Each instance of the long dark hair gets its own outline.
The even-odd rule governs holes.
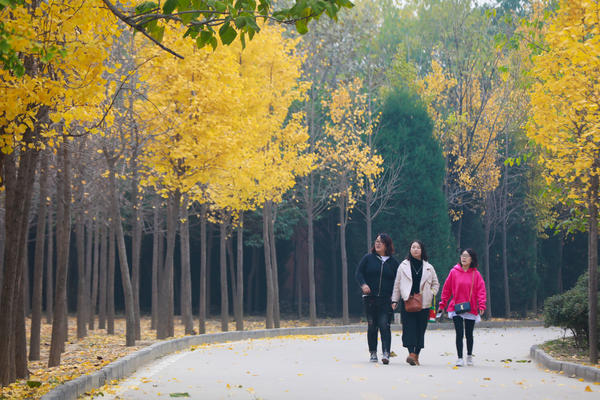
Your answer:
[[[471,263],[469,267],[470,268],[477,268],[478,266],[478,261],[476,252],[472,249],[471,248],[467,248],[460,252],[461,255],[464,252],[466,252],[470,255],[471,259]],[[460,254],[459,257],[459,265],[463,266],[462,265],[462,263],[460,261]]]
[[[386,233],[380,233],[376,235],[376,240],[378,237],[382,241],[385,246],[385,256],[392,256],[394,253],[394,248],[391,237]],[[374,244],[370,252],[373,254],[377,254],[375,248]]]
[[[405,258],[406,260],[410,260],[411,256],[410,249],[411,248],[413,243],[418,243],[421,249],[421,260],[426,261],[428,261],[428,258],[425,246],[424,245],[420,240],[412,240],[409,245],[408,250],[408,252]]]

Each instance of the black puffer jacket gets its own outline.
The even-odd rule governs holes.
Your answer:
[[[360,286],[366,283],[370,288],[372,295],[391,299],[394,282],[399,263],[394,257],[388,258],[384,263],[378,255],[371,253],[367,253],[361,260],[356,270],[355,277]]]

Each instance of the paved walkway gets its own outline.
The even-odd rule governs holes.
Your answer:
[[[553,328],[475,328],[475,367],[454,368],[455,351],[453,330],[429,330],[426,336],[426,347],[421,354],[421,367],[412,367],[405,363],[406,351],[401,346],[400,332],[393,332],[392,348],[399,356],[391,359],[390,365],[369,363],[366,345],[366,334],[350,334],[315,336],[285,337],[215,344],[168,356],[148,365],[120,384],[120,388],[114,396],[103,398],[124,399],[168,399],[177,394],[187,393],[191,399],[419,399],[543,399],[600,399],[600,386],[539,369],[529,358],[530,346],[562,336],[562,330]]]

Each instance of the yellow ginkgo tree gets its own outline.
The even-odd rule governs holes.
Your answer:
[[[595,364],[598,358],[597,313],[597,291],[598,261],[597,257],[600,157],[600,60],[597,56],[600,52],[600,2],[592,0],[562,0],[556,12],[549,20],[544,38],[545,50],[533,58],[534,65],[531,74],[535,81],[531,88],[531,117],[526,134],[540,147],[539,163],[543,166],[543,175],[556,201],[567,205],[572,211],[572,221],[586,221],[589,238],[588,257],[589,281],[589,342],[590,362]]]
[[[0,157],[1,185],[5,192],[5,199],[7,242],[11,243],[4,255],[4,276],[0,312],[4,317],[0,322],[0,383],[5,386],[19,377],[27,377],[27,365],[17,360],[26,360],[26,349],[21,345],[19,328],[24,332],[24,320],[19,309],[21,294],[19,288],[22,275],[20,268],[24,256],[27,221],[39,150],[48,147],[55,149],[61,142],[60,159],[64,161],[60,171],[62,185],[58,225],[57,290],[49,364],[53,366],[58,365],[65,338],[64,321],[66,310],[67,253],[70,225],[70,197],[68,141],[70,133],[85,134],[83,127],[94,125],[101,117],[100,105],[104,99],[104,62],[108,56],[108,51],[118,30],[114,17],[97,3],[82,0],[60,1],[30,1],[14,2],[13,7],[0,7],[0,18],[3,32],[9,32],[7,43],[23,63],[23,69],[0,69],[0,127]],[[91,25],[95,26],[93,30],[80,29]]]
[[[383,172],[382,165],[384,160],[364,142],[363,138],[370,136],[374,128],[376,121],[368,117],[368,104],[367,97],[362,91],[362,81],[357,78],[349,82],[341,82],[336,89],[332,92],[330,101],[324,102],[330,120],[325,127],[325,136],[322,144],[319,148],[324,161],[327,178],[332,188],[332,199],[338,207],[342,269],[342,289],[343,319],[346,324],[349,320],[348,301],[348,265],[346,247],[346,227],[351,212],[356,204],[358,197],[363,195],[362,191],[375,189],[365,184],[372,181]]]

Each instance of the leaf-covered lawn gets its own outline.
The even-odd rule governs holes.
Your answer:
[[[567,337],[547,342],[540,346],[546,353],[555,359],[562,361],[577,363],[585,365],[592,366],[589,361],[589,357],[588,348],[575,347],[575,342],[573,336]],[[600,362],[594,366],[600,369]]]
[[[69,318],[69,339],[66,344],[66,349],[61,358],[61,366],[51,368],[47,367],[51,338],[51,325],[42,323],[41,340],[41,361],[28,362],[30,377],[25,380],[20,380],[6,387],[0,387],[0,399],[38,399],[52,389],[62,383],[76,378],[82,375],[93,373],[106,365],[126,355],[157,342],[155,331],[150,329],[150,318],[143,318],[141,322],[141,340],[136,342],[136,347],[125,347],[125,319],[115,319],[115,335],[108,335],[104,329],[98,329],[88,332],[88,336],[79,341],[76,337],[76,318]],[[244,322],[245,330],[252,330],[265,329],[265,319],[248,317]],[[309,326],[308,320],[281,320],[281,327],[294,327]],[[215,333],[220,332],[221,322],[217,319],[207,321],[206,325],[207,333]],[[316,324],[321,326],[342,325],[341,319],[319,319]],[[184,337],[184,325],[178,324],[176,319],[175,332],[175,337]],[[29,320],[27,320],[27,339],[29,342]],[[230,324],[230,329],[235,330],[235,323]]]

